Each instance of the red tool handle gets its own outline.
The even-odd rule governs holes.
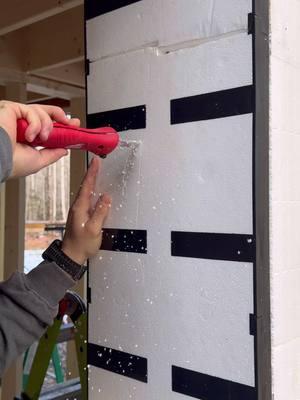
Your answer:
[[[112,127],[106,127],[94,129],[86,129],[79,127],[57,123],[53,123],[53,129],[50,133],[47,141],[43,142],[38,137],[32,142],[28,142],[25,137],[25,133],[28,126],[27,120],[22,119],[17,120],[17,141],[28,145],[32,147],[57,148],[76,149],[80,149],[92,152],[97,155],[104,157],[115,149],[119,141],[119,135]]]

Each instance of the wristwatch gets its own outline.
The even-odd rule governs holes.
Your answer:
[[[87,268],[77,263],[67,256],[61,249],[62,241],[57,239],[53,241],[49,247],[43,252],[42,256],[44,260],[56,263],[59,267],[70,275],[76,281],[80,280]]]

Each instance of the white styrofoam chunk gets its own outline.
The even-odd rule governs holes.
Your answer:
[[[143,0],[87,21],[87,56],[92,61],[108,56],[150,46],[171,46],[195,40],[201,40],[241,30],[247,30],[248,13],[252,11],[252,0],[246,0],[205,0],[189,0],[188,7],[186,0]]]
[[[159,386],[162,391],[166,383],[165,377],[170,374],[171,364],[253,386],[254,382],[254,337],[249,334],[249,314],[253,312],[253,264],[170,257],[170,247],[169,236],[155,234],[156,238],[165,244],[165,253],[156,252],[145,255],[105,252],[101,252],[91,262],[90,281],[98,283],[92,288],[92,302],[90,308],[90,323],[89,338],[91,342],[148,358],[149,371],[148,375],[152,385]],[[150,240],[154,240],[154,234],[150,235]],[[226,369],[223,362],[226,358]]]

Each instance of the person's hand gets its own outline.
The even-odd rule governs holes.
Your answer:
[[[100,158],[94,157],[91,163],[81,186],[81,188],[73,204],[70,209],[67,222],[66,229],[62,245],[62,251],[71,259],[81,265],[85,263],[88,258],[96,254],[101,245],[102,237],[102,227],[111,206],[111,198],[108,194],[104,194],[99,197],[94,207],[91,206],[91,201],[95,194],[95,185],[96,179],[100,166]]]
[[[51,164],[68,154],[67,150],[63,149],[46,149],[38,150],[24,144],[17,143],[16,139],[17,133],[17,120],[22,118],[26,120],[29,125],[26,131],[25,136],[27,141],[32,142],[38,135],[42,141],[46,141],[53,126],[53,121],[59,122],[64,124],[80,126],[80,121],[77,119],[68,119],[63,110],[59,107],[44,105],[26,105],[4,100],[0,102],[0,125],[7,133],[12,143],[13,155],[13,168],[10,178],[30,175]]]

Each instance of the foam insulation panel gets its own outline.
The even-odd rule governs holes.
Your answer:
[[[92,61],[104,57],[142,48],[171,46],[177,48],[193,45],[193,41],[200,40],[204,42],[211,38],[217,38],[223,35],[228,35],[247,30],[248,16],[252,9],[252,0],[246,0],[201,0],[155,0],[141,0],[137,1],[86,1],[86,14],[88,19],[87,28],[87,38],[88,42],[87,57]]]
[[[193,398],[212,400],[257,400],[255,347],[256,324],[254,293],[255,250],[253,192],[253,127],[254,123],[253,54],[252,34],[248,30],[248,15],[252,10],[252,2],[248,0],[213,1],[153,0],[125,1],[86,1],[87,54],[89,63],[87,120],[89,128],[110,124],[120,131],[121,139],[138,141],[138,145],[130,149],[118,148],[105,160],[97,184],[97,192],[109,192],[113,198],[113,206],[104,230],[102,249],[90,262],[89,283],[91,298],[89,309],[89,399],[112,400],[136,399],[151,400],[167,400]]]

